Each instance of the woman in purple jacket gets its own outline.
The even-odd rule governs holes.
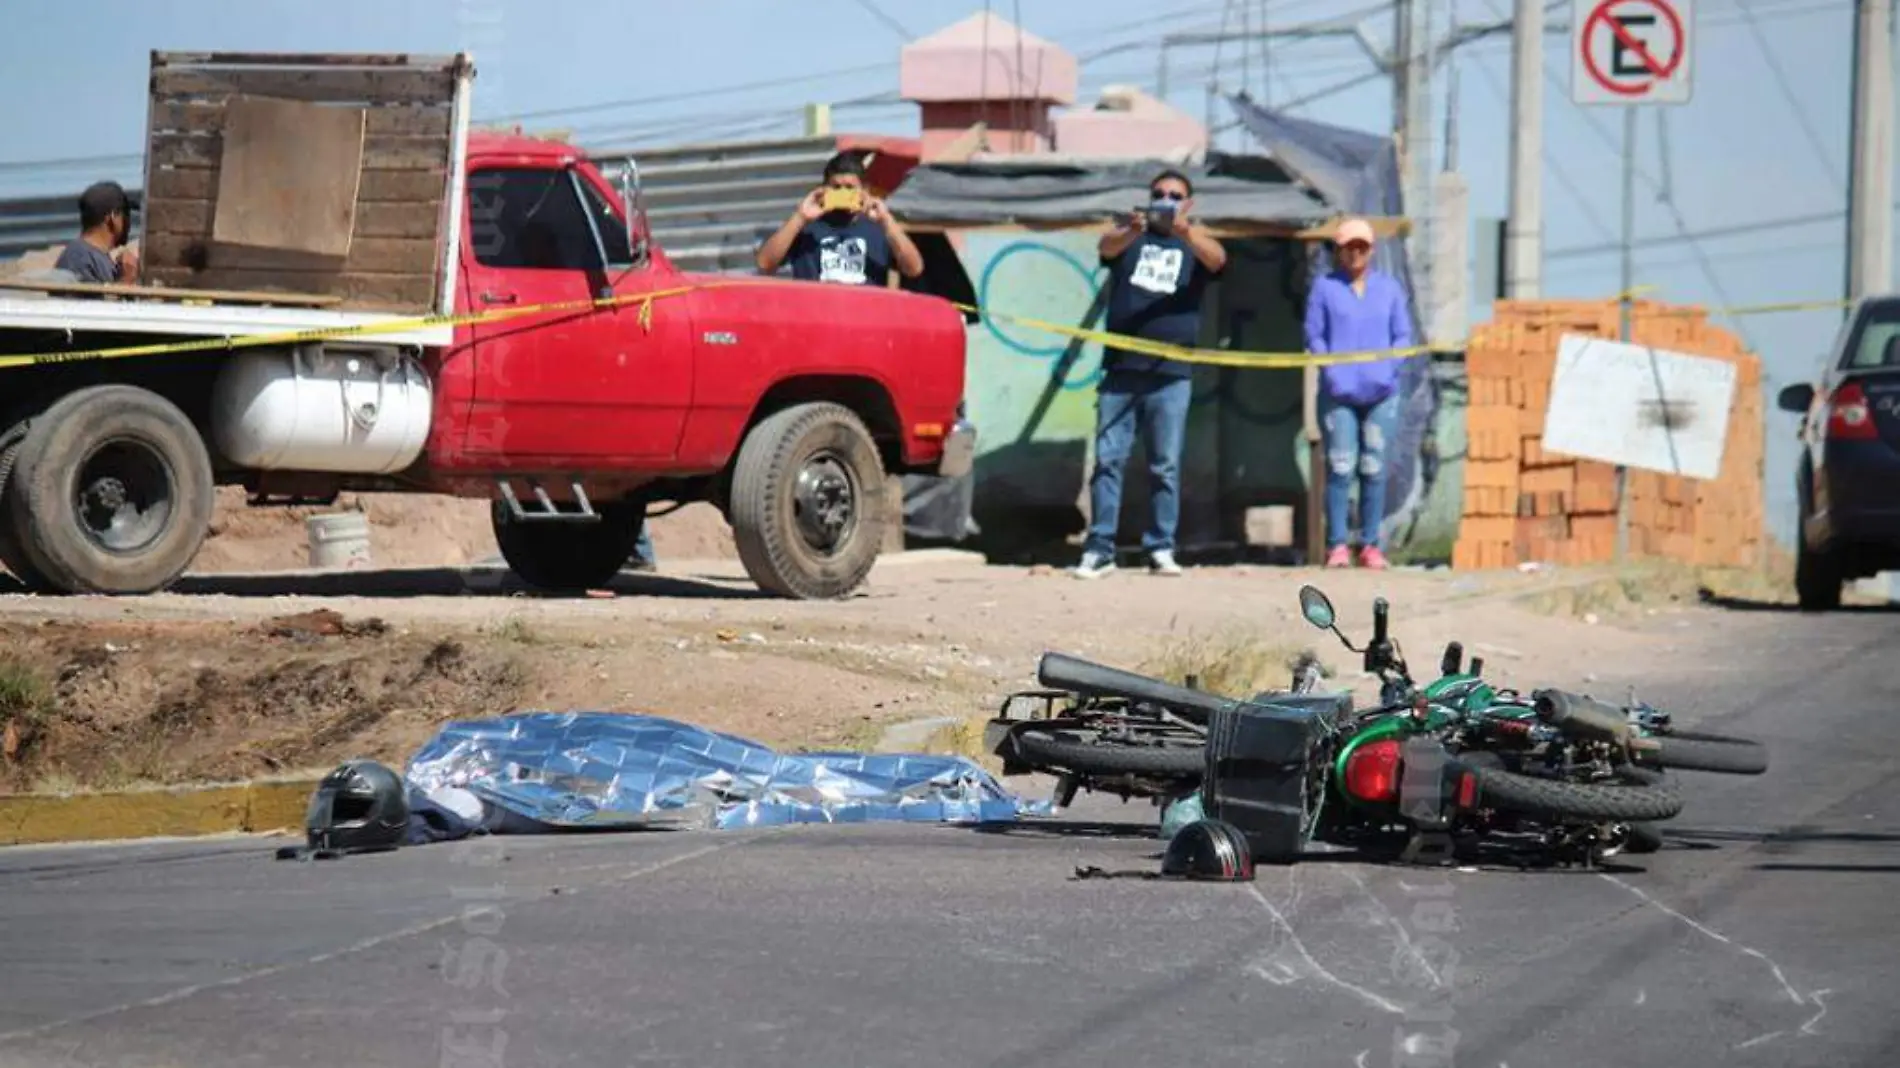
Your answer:
[[[1381,360],[1330,365],[1321,369],[1317,411],[1323,427],[1326,457],[1325,509],[1329,550],[1326,567],[1351,567],[1348,524],[1349,504],[1355,474],[1359,484],[1360,565],[1377,570],[1387,566],[1380,544],[1387,482],[1387,450],[1395,435],[1399,403],[1398,383],[1405,356]],[[1335,269],[1313,282],[1305,316],[1305,343],[1310,353],[1345,353],[1407,348],[1413,344],[1405,290],[1392,276],[1371,267],[1374,234],[1368,222],[1355,218],[1342,221],[1335,235]]]

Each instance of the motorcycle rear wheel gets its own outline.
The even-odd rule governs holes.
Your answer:
[[[1205,771],[1206,753],[1204,745],[1174,745],[1150,746],[1121,744],[1103,741],[1098,736],[1087,739],[1059,736],[1052,732],[1025,730],[1015,736],[1015,749],[1024,762],[1042,767],[1057,768],[1081,774],[1111,775],[1128,773],[1175,777],[1200,776]]]

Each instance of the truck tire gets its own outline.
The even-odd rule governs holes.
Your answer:
[[[772,414],[755,426],[742,441],[735,465],[728,508],[737,550],[747,573],[760,588],[785,597],[807,600],[840,599],[861,586],[880,552],[886,518],[885,477],[877,448],[866,426],[852,411],[836,403],[799,404]]]
[[[644,523],[644,502],[614,502],[598,506],[600,521],[516,520],[505,501],[495,501],[491,507],[491,521],[500,552],[510,569],[525,582],[544,591],[570,592],[607,587],[628,561]]]
[[[171,585],[192,563],[207,536],[215,502],[215,482],[208,450],[192,421],[172,402],[148,390],[122,385],[102,385],[71,392],[35,418],[15,458],[4,503],[11,541],[7,551],[18,551],[21,565],[51,591],[134,596],[159,591]]]
[[[12,500],[16,493],[11,476],[28,425],[23,423],[0,433],[0,565],[28,592],[40,592],[47,589],[45,579],[24,560],[23,554],[12,534]]]

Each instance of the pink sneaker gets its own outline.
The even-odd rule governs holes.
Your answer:
[[[1386,559],[1379,548],[1372,546],[1368,546],[1362,549],[1359,561],[1362,567],[1374,570],[1384,570],[1387,565]]]
[[[1349,548],[1345,544],[1333,548],[1326,559],[1325,568],[1349,568],[1352,562]]]

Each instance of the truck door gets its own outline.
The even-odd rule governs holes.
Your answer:
[[[661,288],[678,277],[633,265],[624,224],[600,190],[580,170],[551,163],[477,167],[469,177],[467,280],[471,313],[506,312],[551,304],[572,307],[503,317],[473,324],[475,379],[467,444],[470,457],[500,459],[510,471],[530,466],[603,469],[675,459],[693,392],[693,347],[687,302],[675,299],[654,301],[646,325],[635,302],[597,308],[584,303],[608,292],[624,297]]]

